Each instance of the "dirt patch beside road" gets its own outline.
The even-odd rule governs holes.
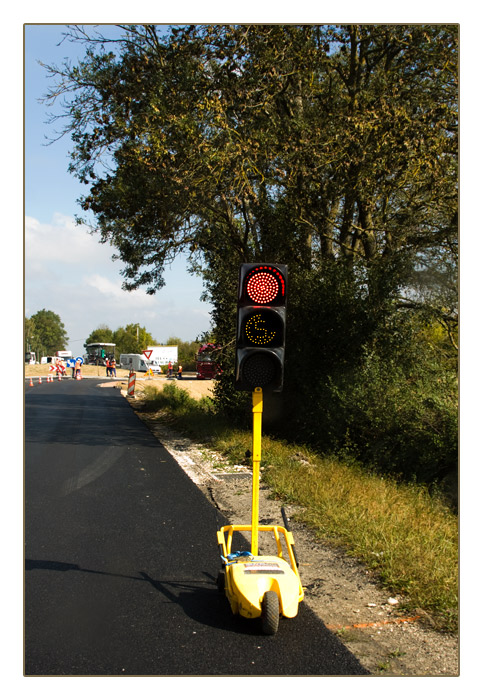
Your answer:
[[[305,527],[293,519],[298,509],[291,505],[284,507],[291,521],[305,595],[304,601],[329,629],[340,638],[347,647],[372,674],[387,676],[456,676],[459,672],[459,649],[457,635],[441,633],[432,628],[429,616],[422,610],[404,611],[404,601],[382,587],[375,576],[359,562],[335,548],[324,545]],[[131,406],[207,497],[231,523],[249,523],[251,516],[251,470],[242,465],[235,467],[226,463],[220,454],[177,434],[163,421],[161,415],[144,412],[142,400],[128,398]],[[273,498],[269,489],[262,483],[260,487],[260,523],[283,525],[280,511],[281,503]],[[179,384],[197,398],[201,395],[209,395],[213,382],[180,381]],[[216,546],[215,532],[212,546]],[[263,540],[259,540],[262,554]]]
[[[191,377],[187,377],[181,380],[175,379],[167,379],[165,376],[145,379],[143,376],[138,375],[136,378],[136,391],[141,397],[143,385],[152,385],[161,390],[168,384],[174,383],[177,388],[186,390],[192,397],[198,400],[206,396],[211,397],[214,385],[214,380],[197,380],[195,376]],[[127,390],[127,380],[114,382],[115,387]],[[123,380],[123,376],[117,378]]]
[[[211,397],[214,384],[214,380],[197,380],[196,378],[190,379],[186,378],[181,380],[165,380],[169,382],[175,381],[178,388],[186,390],[192,397],[198,400],[206,396]]]

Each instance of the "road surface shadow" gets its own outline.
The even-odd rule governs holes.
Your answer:
[[[25,559],[25,571],[44,570],[60,572],[67,572],[74,571],[91,574],[138,581],[148,584],[161,594],[170,602],[179,605],[187,616],[204,625],[224,630],[236,630],[241,633],[248,634],[257,634],[258,630],[253,625],[235,624],[239,620],[247,623],[242,617],[235,621],[225,597],[218,592],[215,579],[211,574],[204,572],[205,580],[157,580],[145,572],[138,572],[134,574],[117,573],[86,568],[74,563],[47,560]]]

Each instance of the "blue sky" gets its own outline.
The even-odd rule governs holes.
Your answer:
[[[166,286],[152,297],[140,289],[130,293],[122,290],[121,263],[110,260],[115,249],[102,244],[83,227],[75,226],[74,217],[82,212],[76,201],[83,192],[82,186],[67,170],[69,162],[68,155],[72,145],[69,137],[65,136],[51,145],[46,145],[60,125],[47,124],[48,113],[57,110],[39,102],[49,84],[45,70],[37,62],[60,64],[65,57],[74,61],[83,55],[82,47],[65,41],[59,45],[65,27],[61,25],[26,25],[25,33],[25,315],[29,317],[44,308],[57,312],[65,326],[69,341],[68,347],[75,355],[82,354],[85,338],[102,323],[114,330],[129,323],[140,323],[162,344],[172,335],[188,341],[210,328],[210,305],[200,301],[202,286],[200,278],[187,274],[185,259],[177,260],[166,272]]]

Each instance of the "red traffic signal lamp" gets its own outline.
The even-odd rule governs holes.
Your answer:
[[[287,266],[279,264],[251,264],[243,263],[240,268],[238,295],[235,383],[235,389],[253,391],[255,387],[277,391],[281,391],[283,384],[287,288]]]

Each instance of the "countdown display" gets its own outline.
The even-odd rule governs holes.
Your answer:
[[[248,345],[269,347],[278,346],[283,342],[283,331],[284,329],[283,322],[279,314],[268,309],[261,309],[249,314],[244,317],[242,331],[245,342]]]

